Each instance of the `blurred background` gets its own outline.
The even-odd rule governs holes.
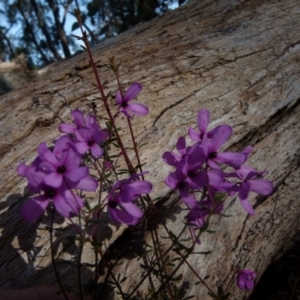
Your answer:
[[[155,17],[164,14],[166,11],[174,9],[188,2],[188,0],[0,0],[0,62],[9,62],[14,60],[21,54],[23,54],[23,65],[25,62],[29,69],[38,69],[45,66],[54,61],[70,57],[78,52],[82,50],[76,38],[72,37],[72,34],[81,35],[78,29],[78,25],[74,16],[74,10],[76,7],[80,8],[85,29],[90,36],[92,46],[104,39],[115,36],[140,23],[146,22]]]

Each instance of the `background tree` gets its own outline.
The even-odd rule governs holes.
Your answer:
[[[93,43],[105,38],[115,36],[137,24],[147,21],[161,14],[170,9],[172,4],[180,5],[185,2],[181,0],[148,0],[69,0],[65,1],[61,0],[4,0],[0,7],[0,15],[1,19],[0,24],[0,60],[10,61],[20,53],[25,53],[30,66],[43,66],[60,59],[69,57],[80,49],[71,34],[79,27],[74,20],[72,27],[69,19],[73,14],[74,8],[79,7],[82,11],[82,18],[85,28],[90,35]]]

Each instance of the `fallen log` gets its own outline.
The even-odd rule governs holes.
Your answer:
[[[219,284],[228,285],[235,268],[249,268],[255,270],[259,278],[267,267],[281,252],[284,247],[299,229],[299,200],[300,97],[299,60],[300,38],[300,7],[298,1],[193,1],[178,9],[137,27],[115,38],[105,41],[93,49],[93,54],[103,81],[107,81],[106,90],[116,90],[117,86],[113,75],[106,67],[109,57],[114,56],[123,65],[120,71],[122,83],[140,82],[144,87],[138,101],[148,105],[151,114],[141,122],[137,116],[133,122],[138,142],[148,143],[141,150],[141,158],[150,174],[146,177],[154,186],[151,197],[165,197],[164,206],[168,208],[166,223],[175,234],[180,231],[186,213],[179,203],[177,194],[169,194],[170,190],[163,182],[171,168],[163,164],[161,159],[163,152],[172,150],[178,138],[187,134],[188,127],[195,126],[197,113],[202,107],[211,110],[212,126],[228,123],[234,128],[234,134],[226,145],[226,150],[239,151],[249,144],[255,148],[248,163],[260,170],[268,169],[267,178],[275,183],[274,193],[268,197],[251,197],[256,212],[255,216],[250,217],[234,198],[225,208],[229,218],[215,217],[209,226],[217,233],[212,235],[206,234],[201,238],[202,243],[195,251],[212,251],[207,255],[190,255],[189,262],[215,291]],[[83,53],[67,60],[50,65],[46,73],[24,87],[0,97],[0,168],[1,172],[0,183],[1,232],[0,288],[17,288],[35,285],[55,284],[51,262],[48,229],[51,217],[46,216],[34,223],[27,223],[20,218],[20,208],[30,195],[25,186],[25,181],[16,175],[16,167],[21,162],[30,163],[35,156],[37,147],[42,140],[50,143],[59,136],[57,125],[69,119],[71,109],[80,108],[89,113],[89,103],[95,102],[100,115],[101,105],[87,56]],[[133,245],[128,245],[126,226],[118,226],[106,220],[99,234],[104,239],[108,257],[117,248],[132,251],[131,255],[119,258],[114,270],[115,274],[126,274],[127,279],[122,283],[125,291],[134,288],[138,275],[137,266],[141,265]],[[178,284],[184,296],[195,295],[195,299],[209,299],[206,288],[199,284],[191,270],[184,264],[178,272]],[[55,245],[57,256],[66,261],[76,255],[76,245],[71,242],[67,243],[64,238],[72,233],[71,225],[68,231],[57,232]],[[77,284],[73,266],[64,264],[59,266],[62,281],[71,287]],[[240,291],[232,284],[230,290],[237,299],[246,299],[250,294]],[[83,253],[83,262],[91,263],[94,257],[92,252],[87,246]],[[83,279],[87,280],[93,276],[93,269],[85,266],[82,272]],[[149,288],[147,281],[139,287],[141,298],[145,299]],[[56,218],[55,227],[68,225],[68,221]],[[146,229],[143,237],[147,242],[150,234]],[[110,296],[118,300],[118,295],[111,291]],[[125,128],[122,133],[126,140],[128,132]],[[163,229],[159,226],[160,234],[164,235]]]

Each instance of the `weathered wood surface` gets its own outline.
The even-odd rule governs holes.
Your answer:
[[[39,72],[29,70],[26,61],[24,54],[20,54],[17,58],[10,62],[2,62],[0,59],[0,95],[2,95],[13,90],[21,87],[27,84],[31,80],[38,75]]]
[[[227,123],[234,127],[234,135],[226,145],[227,149],[240,150],[247,144],[255,147],[249,163],[260,170],[269,169],[267,179],[274,181],[275,189],[273,196],[250,198],[256,209],[255,217],[249,217],[237,202],[231,201],[225,211],[231,218],[215,218],[211,226],[217,233],[213,235],[204,235],[199,251],[213,250],[209,256],[193,255],[189,260],[202,277],[209,274],[207,283],[213,287],[229,279],[228,273],[236,267],[247,267],[255,270],[259,277],[284,246],[299,229],[300,211],[299,193],[300,103],[299,55],[300,47],[300,4],[298,0],[284,1],[221,1],[208,0],[193,2],[150,22],[134,28],[118,37],[98,45],[93,52],[103,80],[108,80],[107,90],[116,90],[116,82],[111,74],[104,66],[112,55],[122,63],[121,75],[124,82],[140,81],[145,87],[138,99],[150,107],[150,115],[144,119],[135,118],[133,124],[139,141],[149,142],[142,150],[142,158],[151,174],[146,178],[154,183],[153,198],[166,195],[169,191],[163,182],[170,169],[162,164],[161,157],[164,151],[173,149],[178,137],[186,134],[188,128],[195,125],[197,111],[202,108],[210,109],[212,117],[212,126]],[[49,224],[49,218],[45,217],[34,224],[28,224],[21,219],[19,212],[22,204],[28,196],[24,191],[25,181],[16,176],[16,166],[22,161],[30,162],[34,158],[38,144],[43,141],[52,142],[59,134],[56,129],[58,124],[69,119],[70,108],[83,108],[88,111],[87,104],[99,95],[93,85],[94,79],[85,53],[71,59],[49,66],[46,74],[25,86],[0,98],[0,186],[1,230],[0,287],[5,288],[55,283],[49,256],[49,235],[43,228]],[[197,279],[185,265],[179,272],[183,277],[182,282],[190,282],[189,295],[196,295],[195,299],[207,299],[207,290],[200,285],[192,285]],[[168,224],[174,232],[180,230],[185,212],[176,206],[170,213]],[[135,259],[131,263],[126,262],[115,272],[125,273],[130,278],[123,284],[130,287],[137,277]],[[65,266],[61,271],[65,283],[74,283],[71,266]],[[72,257],[73,247],[65,244],[65,248],[57,247],[63,258]],[[110,226],[116,233],[105,227],[104,233],[108,236],[120,235],[123,227]],[[240,292],[233,286],[231,290],[239,300],[248,295]],[[83,260],[90,261],[90,254],[87,248]],[[92,275],[87,267],[84,271],[85,279]],[[176,203],[176,195],[168,201]],[[63,221],[57,220],[56,227]]]

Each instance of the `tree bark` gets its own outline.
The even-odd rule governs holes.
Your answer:
[[[186,212],[175,193],[171,194],[163,181],[172,169],[162,163],[162,154],[173,149],[178,138],[187,134],[188,127],[196,127],[197,112],[202,108],[211,110],[212,126],[228,123],[234,128],[234,134],[226,145],[226,151],[239,151],[249,144],[255,149],[248,163],[259,170],[268,169],[267,179],[273,181],[275,187],[273,195],[266,197],[254,197],[250,199],[256,210],[256,215],[251,217],[245,213],[238,200],[233,199],[227,203],[225,213],[231,217],[214,217],[209,227],[217,233],[203,235],[195,252],[211,251],[209,255],[193,254],[188,261],[202,278],[208,277],[205,282],[215,291],[220,284],[227,287],[236,268],[247,268],[255,270],[259,278],[267,267],[278,255],[299,229],[300,204],[299,200],[300,106],[299,52],[300,46],[300,6],[298,0],[284,1],[269,0],[251,1],[206,1],[194,1],[147,23],[141,25],[115,38],[105,41],[92,50],[102,81],[107,81],[106,92],[117,89],[116,81],[106,66],[109,57],[114,56],[122,65],[120,70],[122,83],[139,82],[145,87],[137,100],[149,106],[150,115],[142,119],[135,117],[132,122],[138,142],[147,143],[141,150],[141,160],[146,163],[144,169],[150,171],[146,179],[153,183],[152,199],[166,196],[161,205],[168,210],[166,224],[176,235],[182,228]],[[30,163],[36,155],[37,146],[43,141],[50,143],[60,135],[57,129],[58,124],[69,121],[71,109],[80,108],[89,113],[89,104],[95,101],[100,116],[104,110],[99,100],[87,55],[83,53],[70,59],[50,65],[41,77],[32,81],[26,86],[0,98],[0,120],[1,124],[0,141],[0,185],[1,229],[0,288],[15,288],[55,283],[50,257],[48,225],[51,219],[46,215],[37,222],[29,224],[20,218],[20,208],[30,195],[25,188],[26,182],[16,175],[16,167],[21,162]],[[125,257],[120,258],[113,271],[128,278],[123,282],[124,290],[130,293],[141,274],[137,271],[141,262],[137,257],[133,244],[128,242],[127,235],[122,239],[125,227],[109,223],[106,219],[99,233],[104,240],[107,257],[116,261],[113,249],[124,249]],[[203,284],[194,285],[198,280],[187,265],[183,265],[177,273],[179,286],[184,296],[195,295],[195,299],[210,299]],[[73,227],[69,225],[69,230],[57,232],[55,246],[57,255],[64,260],[70,260],[76,253],[75,243],[65,241],[64,237],[72,233]],[[64,285],[76,286],[76,275],[71,264],[58,265]],[[246,299],[250,293],[240,292],[233,283],[229,289],[237,299]],[[95,255],[87,246],[83,253],[83,262],[91,263]],[[94,276],[90,267],[84,266],[82,275],[85,281]],[[149,287],[146,282],[138,288],[144,300]],[[55,227],[68,226],[69,221],[56,218]],[[127,143],[129,139],[129,132],[121,121],[122,133]],[[148,243],[150,234],[145,227],[144,238]],[[120,299],[117,294],[111,293],[111,299]],[[159,225],[159,235],[165,235],[164,230]]]

